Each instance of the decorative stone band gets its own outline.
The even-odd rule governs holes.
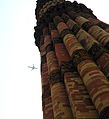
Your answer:
[[[84,15],[84,17],[79,14],[75,13],[77,12],[71,11],[66,13],[75,21],[76,20],[80,22],[79,26],[80,24],[80,26],[83,25],[81,26],[85,28],[85,30],[86,30],[90,29],[88,28],[94,25],[93,23],[88,20]],[[92,18],[91,16],[90,18]],[[87,25],[88,23],[88,27]],[[84,25],[84,23],[85,23],[85,24]]]
[[[108,47],[109,43],[109,33],[108,33],[98,26],[93,24],[87,19],[80,16],[78,17],[76,17],[75,21],[84,29],[87,31],[89,32],[87,33],[89,33],[97,40],[106,48],[109,50],[109,45]]]
[[[69,16],[74,20],[75,20],[75,18],[79,16],[77,13],[72,10],[68,11],[66,11]]]
[[[77,34],[72,33],[75,35],[76,35],[77,38],[84,48],[88,51],[89,51],[92,46],[92,45],[96,43],[98,45],[99,45],[99,41],[98,43],[94,38],[95,37],[93,37],[85,31],[83,29],[79,28],[79,27],[76,22],[75,22],[71,19],[70,18],[66,21],[66,25],[70,28],[68,29],[72,30],[72,32],[75,32],[75,29],[77,29],[79,30],[75,33]],[[63,16],[64,20],[66,16],[64,14]]]
[[[94,105],[93,104],[87,91],[87,90],[84,85],[81,78],[79,76],[77,72],[68,72],[64,74],[64,79],[67,91],[67,95],[68,94],[72,109],[73,113],[75,119],[98,119],[99,117]]]
[[[60,4],[64,2],[66,0],[52,0],[54,1],[50,1],[45,4],[39,12],[39,18],[40,18],[46,13],[49,8],[57,5],[58,4]]]
[[[50,36],[51,35],[45,35],[44,40],[45,44],[44,42],[44,45],[46,49],[48,45],[52,44],[51,40],[49,39],[51,39]]]
[[[75,21],[81,26],[85,23],[89,22],[89,20],[83,17],[79,16],[77,17],[76,17]]]
[[[95,54],[97,58],[103,53],[101,52],[103,52],[103,48],[102,48],[100,43],[93,38],[95,37],[93,37],[85,31],[82,29],[80,29],[76,36],[77,38],[84,48],[88,51],[91,49],[94,44],[96,44],[96,45],[100,50],[100,46],[101,48],[100,53],[98,52]],[[92,48],[92,50],[93,50],[93,49]],[[97,56],[98,56],[98,57],[97,57]]]
[[[73,34],[69,33],[67,34],[65,34],[63,40],[64,43],[70,55],[70,56],[74,57],[75,56],[77,56],[77,52],[76,55],[75,54],[76,51],[80,50],[84,50],[84,49],[77,40],[75,36]],[[63,21],[62,23],[63,20],[58,16],[57,15],[54,19],[54,23],[58,24],[57,25],[57,28],[62,36],[63,36],[62,33],[62,27],[60,31],[60,29],[58,29],[62,26],[59,25],[63,24],[63,30],[67,29],[68,31],[68,27]],[[83,56],[85,57],[81,58],[81,60],[84,60],[88,58],[89,59],[90,59],[89,56],[85,56],[87,57]],[[86,54],[87,54],[85,50],[84,52]],[[80,56],[79,55],[81,54],[78,54],[79,58]],[[73,63],[76,64],[77,66],[77,63]],[[73,52],[74,54],[72,54]],[[78,61],[79,63],[79,60]]]
[[[63,39],[65,45],[71,57],[72,55],[73,57],[73,53],[79,50],[85,50],[83,48],[77,40],[75,36],[72,34],[69,34],[65,35],[65,37]]]
[[[63,37],[68,34],[72,34],[72,32],[67,29],[64,29],[60,34],[61,38],[65,38]]]
[[[107,79],[97,66],[91,59],[90,61],[90,59],[83,47],[78,43],[76,38],[71,34],[66,35],[63,39],[64,43],[67,48],[69,53],[73,60],[78,61],[76,65],[78,71],[83,80],[84,83],[91,97],[93,102],[95,105],[95,106],[101,116],[101,112],[105,118],[103,119],[108,119],[104,116],[106,115],[109,115],[109,112],[106,112],[105,109],[107,110],[107,107],[109,111],[109,101],[107,97],[109,97],[109,81],[108,83]],[[54,17],[54,23],[60,18],[58,17]],[[58,28],[60,28],[59,23],[58,21],[57,27],[58,31],[62,31]],[[68,26],[64,23],[63,23],[64,25],[63,30]],[[75,56],[75,52],[77,52],[76,54]],[[101,117],[100,117],[101,119],[103,118]],[[61,21],[60,19],[59,21]]]
[[[47,53],[54,50],[54,48],[52,44],[48,44],[50,45],[47,45],[46,50]]]
[[[109,24],[107,24],[103,22],[98,19],[90,18],[88,18],[89,21],[94,24],[100,27],[104,30],[109,33]]]
[[[61,77],[60,70],[54,70],[53,72],[49,74],[50,80],[50,84],[51,86],[56,85],[54,84],[61,82],[59,83],[63,83],[63,78]]]
[[[66,13],[70,15],[71,17],[72,15],[73,21],[77,16],[81,16],[87,18],[92,18],[97,19],[97,18],[93,13],[89,12],[89,11],[88,9],[88,13],[86,9],[88,8],[84,9],[86,8],[81,9],[81,7],[79,7],[80,9],[81,10],[77,11],[78,8],[77,7],[74,9],[73,10],[74,6],[70,7],[68,6],[66,9]],[[81,3],[80,2],[80,4],[81,4]],[[69,8],[70,8],[70,9],[69,10]]]
[[[71,61],[67,61],[67,62],[62,61],[60,65],[62,75],[64,78],[64,74],[67,72],[74,72],[76,70],[74,66],[72,59]]]
[[[47,13],[46,12],[50,7],[58,5],[57,4],[57,2],[53,2],[51,0],[46,8],[42,8],[39,13],[39,18],[40,18],[45,14],[43,13]]]
[[[74,67],[77,67],[79,63],[83,62],[81,61],[90,60],[91,59],[85,50],[77,50],[79,51],[75,51],[72,57],[74,65],[76,66]]]
[[[49,34],[47,34],[44,36],[44,43],[47,54],[46,55],[48,68],[48,72],[50,77],[50,84],[52,85],[58,82],[62,82],[61,76],[60,73],[60,69],[58,65],[57,58],[56,60],[55,51],[54,53],[52,42],[50,37]],[[46,32],[45,28],[43,31],[43,35],[44,34],[46,34],[44,32]]]
[[[69,55],[63,43],[57,43],[57,44],[54,44],[56,55],[57,56],[58,62],[59,63],[61,70],[61,72],[63,74],[63,77],[64,77],[64,82],[65,82],[66,88],[67,89],[67,93],[70,101],[70,105],[72,109],[73,115],[75,119],[81,119],[82,116],[82,119],[86,119],[87,118],[87,119],[92,119],[93,118],[93,119],[98,119],[98,115],[94,106],[84,85],[82,82],[82,80],[80,79],[79,75],[75,72],[75,68],[74,69],[73,62],[71,61],[71,57]],[[59,36],[58,34],[57,35],[55,34],[56,32],[55,30],[57,30],[55,29],[55,30],[52,29],[51,31],[51,37],[54,38],[54,39],[51,40],[54,40],[55,38],[58,38]],[[55,31],[55,33],[52,33],[53,31]],[[56,35],[54,36],[54,34]],[[50,27],[51,30],[51,27]],[[57,37],[54,37],[57,36]],[[53,28],[53,27],[52,28]],[[58,32],[57,32],[58,33]]]
[[[88,32],[93,36],[102,44],[103,44],[103,46],[109,50],[109,33],[108,33],[98,26],[92,26],[89,30]]]
[[[52,42],[54,43],[54,44],[57,60],[58,58],[59,67],[60,65],[62,76],[65,72],[72,71],[74,70],[73,63],[70,56],[69,56],[68,52],[65,47],[65,46],[62,42],[58,42],[56,43]],[[58,33],[58,32],[54,26],[53,22],[50,26],[49,24],[49,27],[51,34],[52,41],[54,41],[56,40],[54,39],[59,39],[60,37]]]
[[[55,46],[54,45],[55,49],[56,52],[57,50],[56,55],[59,60],[59,64],[61,64],[62,61],[71,61],[71,57],[69,56],[67,51],[65,47],[62,43],[58,43],[54,44]]]
[[[68,29],[68,27],[62,22],[60,22],[57,27],[57,29],[60,29],[58,30],[61,35],[61,33],[62,31],[66,29]]]
[[[104,73],[108,79],[109,77],[109,72],[108,74],[109,70],[108,65],[107,66],[109,59],[109,53],[105,51],[105,50],[98,41],[96,41],[94,37],[93,37],[88,33],[82,29],[81,29],[76,33],[76,37],[81,44],[88,52],[97,63],[97,64]],[[78,27],[78,25],[73,20],[69,18],[69,16],[63,14],[63,17],[66,22],[67,26],[72,30],[72,33],[74,28],[72,27]]]
[[[45,47],[44,44],[40,47],[40,56],[42,56],[46,55]]]
[[[75,36],[81,28],[82,27],[78,27],[80,26],[68,16],[69,15],[63,14],[62,17],[63,18],[65,23],[66,23],[68,27],[72,32]]]
[[[49,73],[51,73],[56,70],[60,71],[58,70],[60,70],[58,64],[54,51],[49,51],[51,52],[48,52],[46,56],[47,58],[48,69]]]
[[[97,40],[93,40],[93,37],[83,30],[82,30],[78,32],[77,37],[77,38],[82,45],[86,50],[88,50],[88,52],[96,62],[99,67],[100,67],[101,71],[103,71],[107,78],[109,74],[108,71],[109,73],[108,65],[107,67],[103,67],[106,66],[108,64],[109,58],[109,53],[104,50],[106,49],[103,49],[101,45],[97,42],[95,41]],[[102,65],[103,63],[104,61],[104,66]],[[89,47],[90,49],[87,48]],[[101,61],[103,62],[98,62]],[[105,60],[106,59],[108,60]]]
[[[51,35],[51,39],[53,42],[53,47],[55,43],[56,44],[61,43],[63,42],[62,38],[60,38],[59,34],[56,29],[53,28],[55,27],[53,23],[49,23],[49,28]]]
[[[109,115],[109,112],[107,112],[105,113],[105,108],[108,108],[109,111],[109,103],[108,99],[109,95],[109,82],[108,82],[103,74],[95,64],[90,60],[87,60],[82,62],[78,65],[77,69],[78,67],[78,72],[79,72],[81,77],[82,77],[85,84],[89,93],[90,93],[90,95],[92,98],[93,102],[95,105],[97,110],[99,111],[100,115],[102,115],[101,113],[105,114],[103,116],[103,117],[99,117],[102,119],[108,119],[106,118],[102,118],[105,117],[105,115]]]

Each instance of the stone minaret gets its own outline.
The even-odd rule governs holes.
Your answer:
[[[58,0],[38,0],[36,9],[35,14],[36,12],[37,25],[35,28],[35,34],[34,32],[35,39],[35,43],[38,47],[40,52],[41,60],[41,70],[42,92],[42,96],[43,118],[46,119],[109,119],[109,25],[101,21],[93,14],[92,10],[88,8],[83,4],[78,4],[75,0],[72,4],[70,1]]]

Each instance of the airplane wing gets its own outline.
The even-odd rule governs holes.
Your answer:
[[[33,67],[29,66],[27,67],[29,68],[33,69],[31,71],[35,69],[37,69],[33,64]]]
[[[29,66],[28,66],[28,68],[34,68]]]

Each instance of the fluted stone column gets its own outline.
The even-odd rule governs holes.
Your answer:
[[[68,98],[65,88],[65,86],[63,82],[63,80],[60,73],[60,70],[56,56],[53,48],[51,38],[50,36],[47,28],[44,28],[43,31],[44,40],[44,44],[46,49],[46,60],[47,58],[48,71],[50,79],[51,93],[52,103],[53,107],[54,119],[73,119],[73,115],[72,114],[71,109]]]
[[[36,9],[35,13],[36,13],[37,24],[34,35],[35,39],[35,43],[38,47],[40,52],[41,58],[41,66],[42,88],[42,93],[43,115],[43,119],[109,119],[109,25],[101,21],[94,15],[92,10],[88,8],[83,4],[78,4],[75,0],[72,4],[70,1],[60,0],[38,0]]]
[[[58,31],[54,28],[54,24],[50,24],[49,28],[50,26],[51,35],[55,49],[56,54],[60,68],[61,68],[61,72],[64,78],[64,81],[68,95],[70,102],[74,118],[79,119],[81,119],[82,116],[82,119],[86,119],[86,118],[90,119],[94,118],[92,119],[98,119],[98,115],[94,105],[93,104],[87,91],[79,75],[74,67],[73,65],[72,67],[72,62],[71,58],[68,53],[60,37],[59,36]]]
[[[46,53],[44,45],[44,40],[42,36],[40,40],[41,40],[40,48],[41,62],[42,66],[41,64],[41,77],[42,81],[41,79],[42,85],[42,101],[43,105],[42,103],[43,109],[43,118],[46,119],[54,119],[53,111],[53,107],[52,103],[51,94],[50,81],[48,73],[48,68],[46,58]]]

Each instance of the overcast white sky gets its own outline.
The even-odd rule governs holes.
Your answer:
[[[36,2],[31,0],[0,0],[0,119],[42,119],[42,111],[41,94],[41,90],[40,69],[40,57],[39,52],[37,48],[34,44],[34,40],[33,33],[34,35],[35,17],[35,6]],[[109,4],[108,0],[77,0],[80,4],[80,2],[85,4],[94,11],[94,14],[101,20],[107,23],[109,23]],[[29,70],[32,70],[27,67],[28,65],[32,66],[34,63],[37,68],[39,69],[31,71]]]

